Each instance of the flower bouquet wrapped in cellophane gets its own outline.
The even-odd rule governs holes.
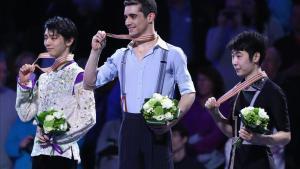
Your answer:
[[[269,131],[267,128],[269,121],[269,117],[265,111],[264,109],[260,108],[253,107],[249,106],[250,107],[246,107],[241,110],[241,115],[240,113],[241,120],[244,125],[246,129],[250,130],[250,131],[255,133],[262,134],[269,133]],[[242,138],[238,137],[238,139],[233,143],[238,147],[242,144],[243,140]]]
[[[44,145],[42,146],[45,147],[52,146],[53,150],[57,151],[58,153],[62,154],[63,152],[61,148],[58,144],[56,144],[55,136],[61,135],[65,133],[69,130],[70,126],[67,121],[63,112],[58,111],[53,109],[45,111],[44,111],[40,113],[36,116],[36,120],[38,124],[38,125],[42,130],[43,134],[47,135],[48,136],[50,141],[48,142]]]
[[[171,99],[166,96],[163,96],[155,92],[151,98],[145,99],[141,112],[142,112],[144,118],[148,124],[155,125],[163,125],[167,124],[168,121],[172,121],[178,118],[180,111],[178,107],[178,101],[175,99]]]

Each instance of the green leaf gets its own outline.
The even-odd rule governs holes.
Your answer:
[[[154,116],[162,115],[163,114],[163,110],[162,106],[158,106],[154,108]]]

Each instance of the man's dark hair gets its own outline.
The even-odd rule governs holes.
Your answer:
[[[141,10],[145,17],[150,13],[152,12],[156,14],[157,14],[157,5],[155,0],[124,0],[124,5],[125,7],[131,5],[136,5],[141,4]]]
[[[260,56],[259,65],[261,65],[265,57],[266,43],[267,39],[262,35],[256,32],[252,31],[245,31],[239,34],[235,37],[228,43],[227,48],[231,50],[241,51],[245,51],[248,52],[250,60],[252,60],[253,57],[256,52],[260,53]]]
[[[78,31],[73,21],[70,20],[70,19],[58,16],[55,16],[55,17],[48,19],[45,23],[44,27],[45,31],[47,29],[50,31],[56,32],[64,37],[65,40],[70,40],[72,37],[74,40],[72,44],[70,47],[70,52],[72,52],[75,48],[77,40],[78,35]]]

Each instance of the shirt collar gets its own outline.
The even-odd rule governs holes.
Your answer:
[[[267,79],[268,78],[263,78],[255,82],[250,86],[243,91],[257,91],[257,90],[261,91],[263,87],[265,82]]]
[[[75,62],[73,59],[72,61],[68,61],[65,63],[61,65],[57,68],[57,70],[61,70],[73,63]]]
[[[159,47],[166,50],[169,50],[167,43],[158,35],[157,34],[158,38],[158,39],[156,43],[153,48]],[[128,49],[132,50],[134,42],[132,40],[127,46]]]

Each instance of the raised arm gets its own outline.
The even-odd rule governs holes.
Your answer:
[[[96,85],[95,86],[97,74],[97,69],[100,55],[102,51],[106,44],[106,33],[103,31],[98,31],[97,34],[94,35],[92,39],[91,46],[92,47],[91,52],[89,58],[85,67],[84,81],[83,83],[84,89],[88,90],[92,90],[95,89]]]
[[[30,121],[37,114],[38,106],[38,99],[37,101],[38,96],[38,92],[37,87],[35,84],[35,79],[33,72],[35,68],[32,65],[26,64],[20,68],[18,82],[17,89],[16,108],[19,118],[23,121]]]
[[[228,119],[222,115],[220,111],[219,110],[219,105],[217,103],[215,98],[213,97],[211,98],[210,98],[206,101],[205,106],[209,111],[214,120],[219,128],[227,137],[231,137],[233,136],[232,133],[233,133],[232,130],[233,130],[231,125],[230,124]]]

